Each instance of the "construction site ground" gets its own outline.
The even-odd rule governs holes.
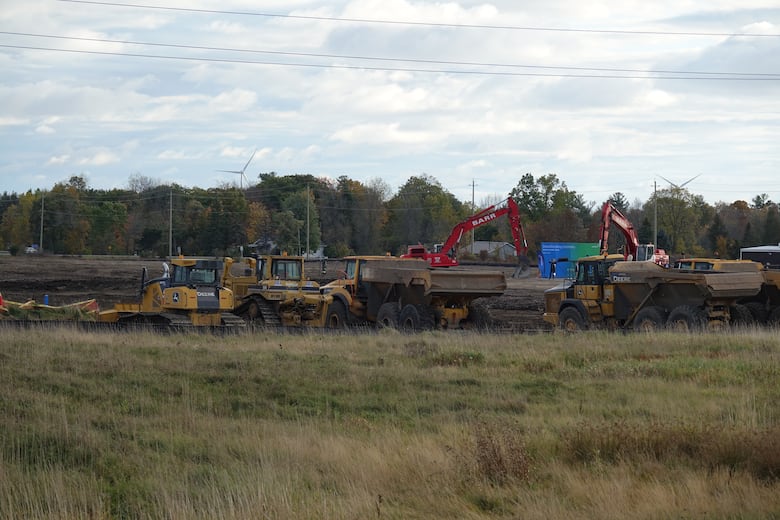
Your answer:
[[[0,256],[0,294],[7,300],[21,302],[32,300],[43,303],[47,294],[49,305],[64,305],[90,299],[96,299],[101,309],[111,308],[115,303],[137,301],[140,288],[142,267],[146,267],[150,277],[162,276],[164,260],[122,256],[86,256],[82,257],[28,254],[21,256]],[[510,332],[536,332],[550,329],[542,319],[544,290],[559,284],[559,280],[538,278],[538,270],[532,267],[529,276],[522,278],[512,278],[513,267],[480,264],[461,266],[453,269],[503,270],[507,276],[507,289],[502,296],[481,299],[477,302],[487,309],[497,331]],[[326,261],[326,269],[323,274],[320,260],[307,261],[306,276],[322,284],[337,278],[343,262],[337,259]]]

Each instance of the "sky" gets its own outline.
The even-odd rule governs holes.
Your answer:
[[[477,204],[504,199],[525,174],[552,175],[597,206],[617,191],[631,202],[647,200],[655,190],[678,184],[711,203],[751,200],[762,193],[780,202],[780,4],[775,0],[544,1],[279,0],[165,1],[0,0],[0,193],[47,189],[78,174],[94,189],[127,188],[132,177],[201,188],[256,184],[260,173],[306,174],[333,179],[343,176],[368,184],[385,186],[391,196],[413,176],[429,175],[460,200]]]

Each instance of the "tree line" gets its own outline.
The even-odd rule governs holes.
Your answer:
[[[250,246],[261,252],[287,252],[294,255],[317,251],[322,244],[326,257],[339,257],[351,254],[402,254],[407,246],[420,243],[430,246],[444,241],[457,222],[506,197],[501,195],[476,205],[458,200],[436,179],[425,174],[411,177],[394,194],[381,179],[365,183],[343,176],[334,181],[309,175],[280,176],[272,172],[259,174],[259,182],[245,189],[232,185],[206,189],[166,185],[145,176],[132,176],[124,189],[101,190],[90,188],[84,176],[75,176],[46,190],[29,191],[23,194],[4,192],[0,198],[0,247],[16,255],[34,243],[45,252],[55,254],[133,254],[162,257],[180,252],[187,255],[232,255]],[[780,242],[780,218],[777,205],[764,193],[748,201],[711,204],[686,189],[673,186],[656,192],[646,201],[629,202],[620,191],[610,198],[635,226],[641,243],[653,243],[657,232],[657,245],[673,255],[739,257],[739,248]],[[518,205],[532,256],[543,242],[597,242],[602,201],[588,202],[553,174],[537,176],[525,173],[510,193]],[[512,242],[507,220],[498,220],[475,229],[474,240]],[[620,249],[622,236],[612,232],[610,251]],[[472,236],[464,236],[462,246],[470,242]]]

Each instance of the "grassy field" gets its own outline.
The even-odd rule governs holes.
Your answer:
[[[230,337],[86,333],[68,330],[0,331],[0,515],[4,518],[326,519],[677,518],[780,518],[780,338],[775,330],[694,336],[673,334],[492,335],[437,333],[410,336],[393,333],[347,336],[261,334]]]

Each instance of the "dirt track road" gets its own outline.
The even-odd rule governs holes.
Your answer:
[[[31,300],[44,302],[44,295],[49,295],[49,305],[62,305],[94,298],[102,308],[109,308],[119,302],[135,301],[140,287],[142,267],[147,267],[151,276],[159,276],[162,272],[163,260],[128,257],[72,257],[26,255],[17,257],[0,256],[0,291],[5,299],[20,302]],[[539,279],[534,268],[529,277],[522,279],[511,279],[512,268],[481,267],[471,266],[464,269],[503,269],[507,275],[508,287],[504,295],[499,297],[483,299],[498,329],[519,332],[530,332],[549,329],[541,318],[543,310],[543,290],[558,284],[555,280]],[[321,284],[336,278],[342,262],[334,260],[328,262],[327,271],[323,276],[319,261],[307,263],[307,275]]]

